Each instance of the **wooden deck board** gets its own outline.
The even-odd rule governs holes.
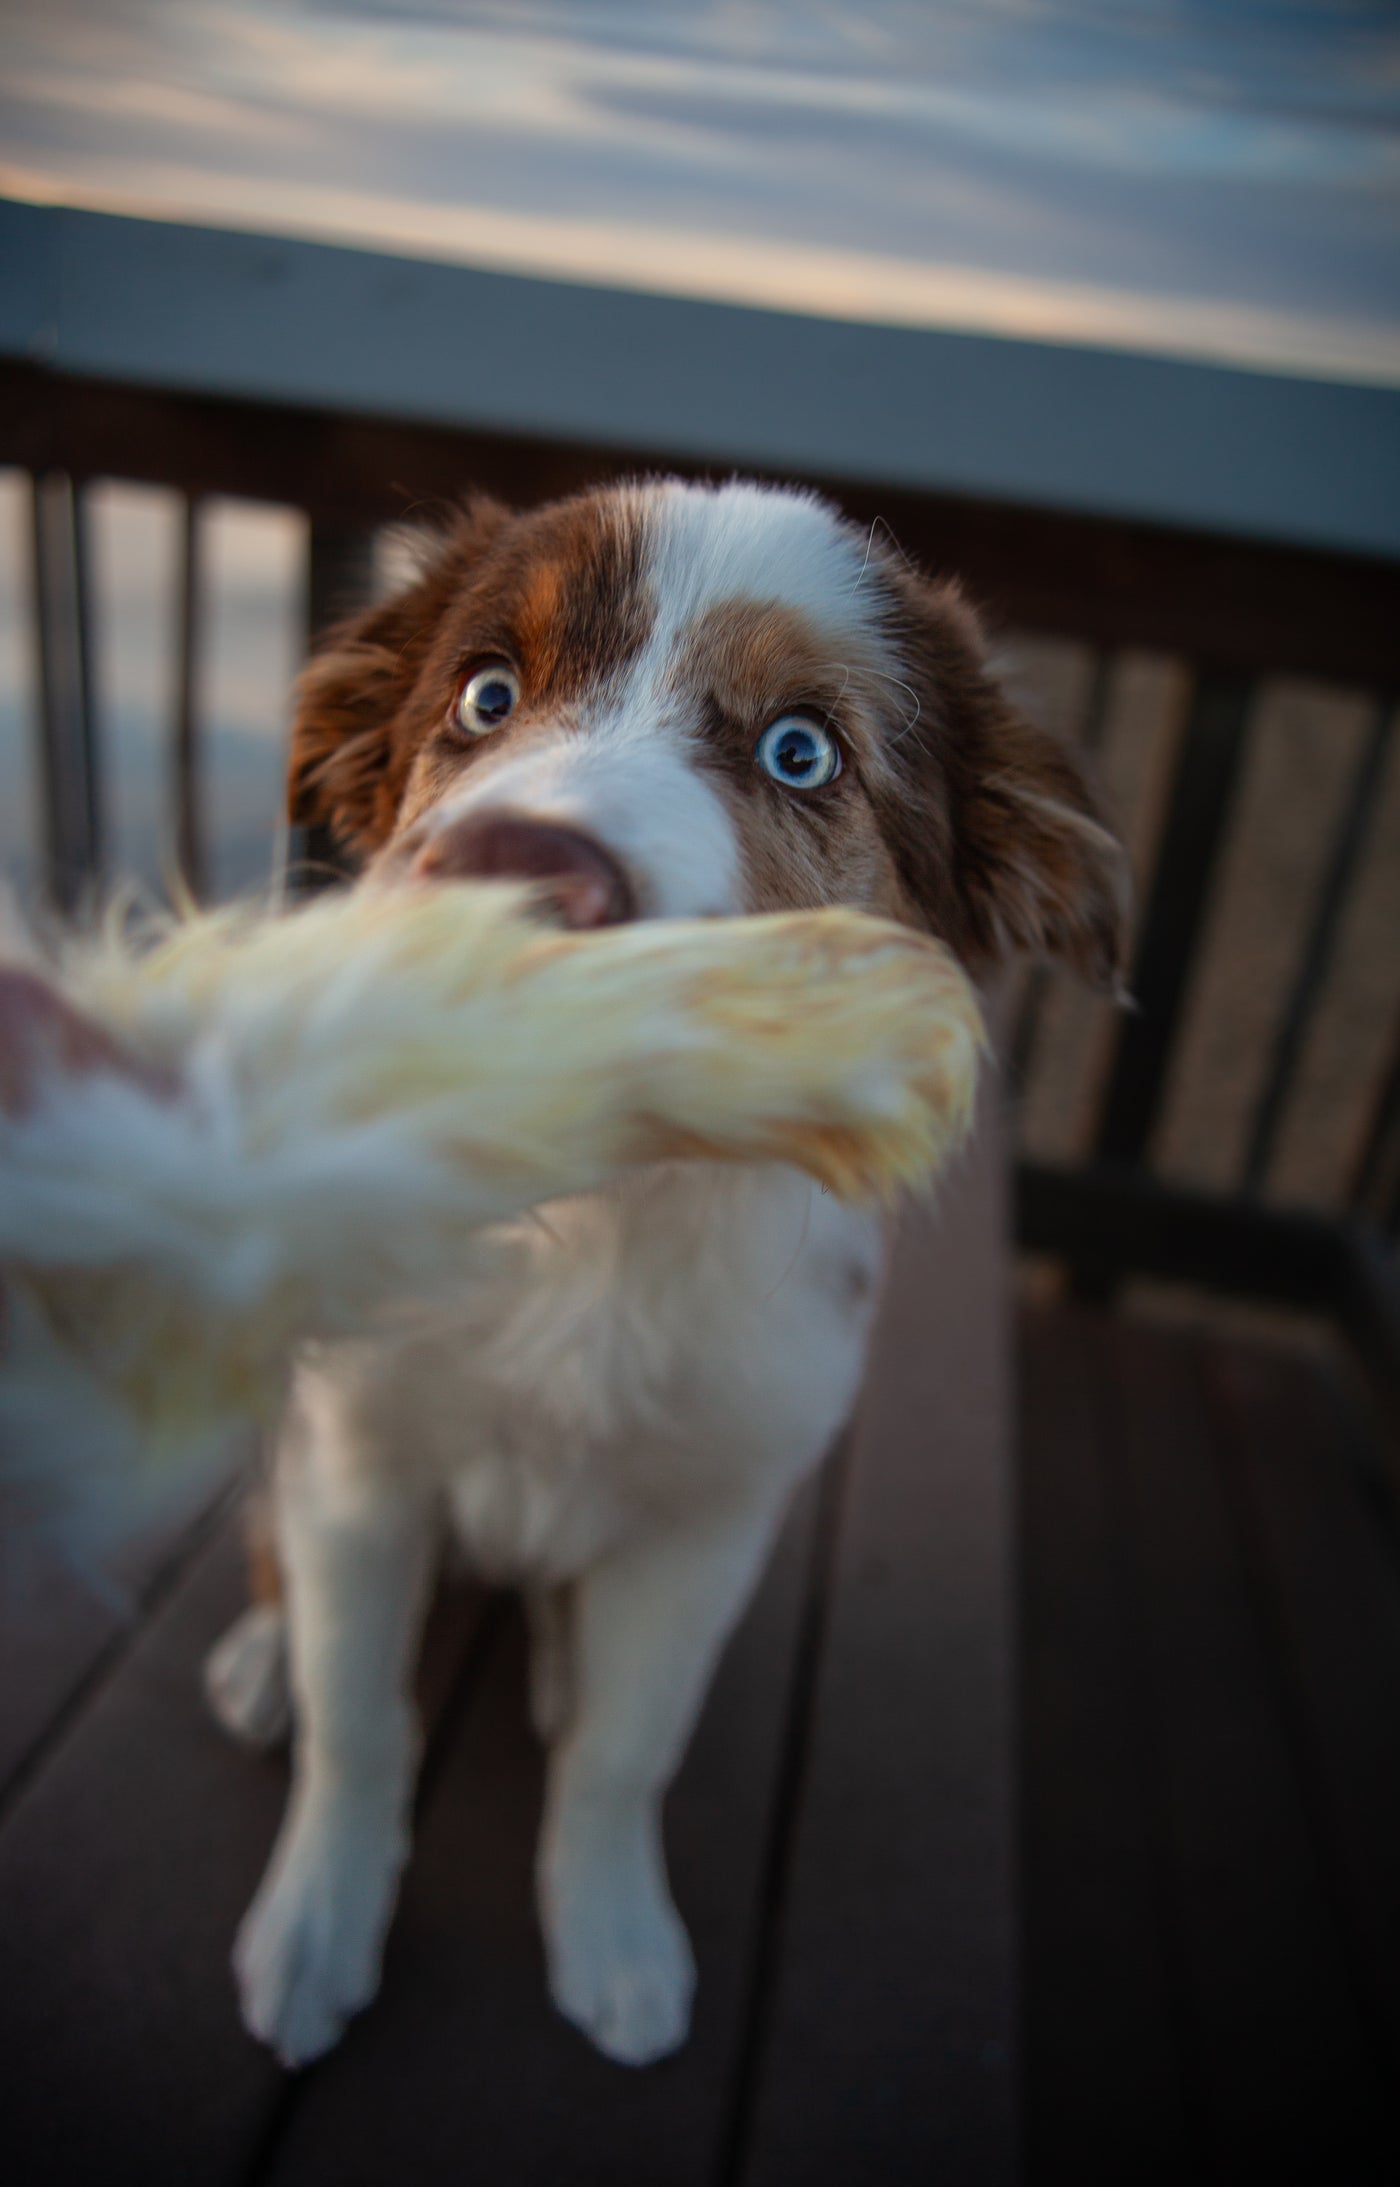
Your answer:
[[[44,1691],[50,1729],[0,1822],[0,2164],[22,2183],[261,2187],[481,2178],[728,2187],[895,2187],[903,2180],[1326,2182],[1400,2177],[1400,1551],[1390,1487],[1334,1377],[1316,1364],[1060,1306],[1027,1313],[1021,1339],[1022,2166],[1016,2173],[1006,1679],[1007,1365],[999,1321],[996,1180],[973,1166],[945,1203],[942,1231],[907,1236],[847,1474],[802,1508],[727,1659],[667,1814],[668,1850],[702,1974],[695,2039],[679,2058],[640,2076],[602,2062],[549,2011],[529,1885],[542,1773],[524,1715],[522,1634],[514,1610],[457,1593],[436,1611],[421,1690],[432,1723],[417,1840],[380,1999],[328,2062],[292,2081],[238,2029],[227,1957],[283,1805],[286,1768],[229,1746],[203,1714],[198,1662],[243,1595],[237,1527],[226,1515],[165,1575],[132,1633]]]
[[[245,1601],[246,1583],[241,1523],[230,1512],[18,1799],[0,1834],[0,1929],[5,1979],[0,1984],[0,2050],[4,2079],[0,2155],[11,2177],[55,2186],[230,2187],[246,2178],[281,2104],[285,2076],[238,2023],[229,1959],[237,1924],[256,1886],[286,1799],[286,1763],[240,1751],[207,1715],[198,1678],[203,1655]],[[425,1697],[430,1710],[451,1683],[457,1657],[470,1642],[476,1611],[469,1598],[440,1613],[425,1656]]]
[[[235,2187],[251,2160],[280,2085],[279,2069],[241,2032],[227,1963],[234,1930],[265,1859],[284,1796],[284,1771],[236,1751],[207,1719],[196,1673],[201,1656],[239,1606],[243,1590],[241,1543],[232,1525],[211,1542],[16,1806],[0,1839],[0,1923],[6,1976],[0,1987],[0,2058],[4,2060],[3,2147],[11,2178],[58,2187],[101,2181],[105,2187]]]
[[[1056,2180],[1094,2151],[1079,2176],[1159,2177],[1159,2108],[1145,2105],[1136,2148],[1131,2121],[1135,2096],[1174,2076],[1194,2157],[1175,2177],[1359,2182],[1400,2177],[1398,2081],[1379,2039],[1373,1922],[1395,1903],[1394,1862],[1384,1876],[1378,1834],[1400,1810],[1400,1754],[1384,1723],[1394,1701],[1391,1631],[1400,1612],[1400,1574],[1355,1466],[1318,1403],[1319,1368],[1060,1307],[1026,1324],[1027,1396],[1046,1401],[1045,1357],[1079,1388],[1077,1433],[1028,1419],[1022,1461],[1042,1474],[1026,1504],[1023,1660],[1026,1668],[1027,2099],[1031,2182]],[[1082,1589],[1058,1598],[1052,1580],[1083,1468],[1094,1463],[1118,1521],[1102,1530],[1084,1586],[1121,1603],[1116,1626],[1085,1617]],[[1106,1840],[1119,1935],[1116,1947],[1088,1850]],[[1141,2018],[1142,1983],[1160,1965],[1171,2006],[1153,2028]],[[1094,1786],[1117,1774],[1147,1777],[1115,1811],[1094,1801]],[[1118,2171],[1100,2160],[1106,2103],[1128,2134]],[[1137,2033],[1097,2045],[1121,1992]],[[1066,1690],[1080,1725],[1098,1718],[1084,1748],[1061,1736]],[[1339,1888],[1343,1813],[1350,1818],[1351,1893]],[[1074,1776],[1088,1759],[1088,1812],[1074,1825]]]
[[[1308,1807],[1360,2000],[1386,2073],[1400,2087],[1400,1545],[1396,1509],[1346,1402],[1347,1391],[1312,1367],[1217,1347],[1207,1365],[1208,1393],[1219,1411],[1221,1460],[1241,1502],[1241,1519],[1256,1555],[1261,1614],[1271,1622]]]
[[[1396,2177],[1394,2153],[1385,2164],[1382,2093],[1306,1811],[1266,1633],[1259,1626],[1215,1459],[1212,1431],[1190,1350],[1180,1355],[1149,1333],[1124,1325],[1114,1346],[1112,1439],[1127,1479],[1134,1517],[1136,1579],[1143,1591],[1163,1794],[1175,1865],[1174,1915],[1187,1968],[1212,2149],[1227,2176],[1325,2176],[1331,2166],[1353,2181]]]
[[[1173,1941],[1162,1901],[1168,1878],[1145,1684],[1140,1602],[1127,1570],[1121,1488],[1101,1432],[1095,1377],[1101,1361],[1090,1316],[1063,1312],[1024,1317],[1021,1338],[1022,1729],[1027,2171],[1031,2181],[1079,2180],[1085,2187],[1164,2186],[1199,2177],[1205,2144],[1191,2105]]]
[[[779,1965],[759,2059],[746,2187],[955,2180],[963,2187],[1012,2179],[1016,2160],[1011,1756],[1011,1422],[1004,1227],[996,1133],[985,1126],[966,1165],[947,1182],[935,1211],[908,1220],[901,1236],[856,1429],[834,1548],[825,1638],[814,1689],[812,1724],[782,1911]]]
[[[222,1483],[210,1482],[174,1502],[92,1571],[62,1559],[51,1545],[34,1540],[3,1497],[0,1501],[0,1661],[0,1801],[92,1676],[136,1635],[146,1605],[178,1571],[223,1491]]]

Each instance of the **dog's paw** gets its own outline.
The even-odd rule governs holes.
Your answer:
[[[619,1901],[612,1891],[584,1895],[571,1906],[554,1903],[546,1917],[550,1988],[555,2006],[609,2058],[632,2067],[650,2064],[677,2049],[687,2039],[695,1981],[694,1960],[685,1928],[669,1899],[645,1894],[628,1902]]]
[[[256,1748],[270,1748],[285,1742],[291,1729],[291,1702],[285,1614],[274,1605],[256,1605],[238,1619],[206,1657],[203,1676],[206,1699],[217,1721],[234,1739]]]
[[[334,2047],[348,2021],[374,1997],[401,1859],[399,1848],[381,1832],[353,1829],[320,1830],[292,1827],[278,1851],[240,1929],[233,1955],[245,2026],[290,2068],[305,2065]]]

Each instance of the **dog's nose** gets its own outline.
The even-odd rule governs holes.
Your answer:
[[[507,811],[474,813],[452,823],[431,838],[412,861],[412,876],[427,879],[518,879],[536,883],[538,895],[556,911],[565,925],[576,931],[624,923],[636,914],[632,889],[618,862],[597,841],[574,829]]]

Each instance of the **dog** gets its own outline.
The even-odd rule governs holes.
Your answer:
[[[884,1255],[881,1218],[826,1197],[793,1169],[662,1166],[617,1190],[561,1203],[489,1237],[448,1322],[319,1349],[299,1362],[274,1457],[274,1569],[206,1669],[215,1712],[242,1739],[270,1742],[295,1723],[289,1811],[233,1955],[246,2026],[294,2067],[323,2054],[373,1995],[407,1845],[416,1745],[408,1682],[443,1521],[486,1574],[522,1588],[530,1640],[530,1712],[549,1753],[536,1885],[553,2003],[610,2058],[639,2067],[685,2040],[695,1977],[689,1941],[668,1889],[658,1814],[724,1644],[758,1580],[794,1489],[833,1443],[857,1396]],[[933,582],[811,492],[647,479],[517,513],[478,499],[441,532],[406,589],[334,632],[300,683],[289,767],[293,818],[326,825],[361,862],[361,887],[523,876],[567,927],[846,904],[933,931],[978,975],[1013,951],[1062,959],[1107,990],[1118,988],[1124,933],[1124,857],[1072,752],[1014,712],[989,674],[977,622],[954,584]]]

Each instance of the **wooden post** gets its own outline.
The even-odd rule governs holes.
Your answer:
[[[310,526],[307,603],[307,640],[311,651],[329,627],[368,604],[373,596],[375,528],[336,523],[313,518]],[[347,850],[323,824],[297,825],[291,829],[288,852],[293,894],[313,894],[343,878],[351,868]]]
[[[100,877],[102,858],[102,807],[99,766],[92,711],[86,592],[86,554],[81,491],[70,476],[52,471],[32,479],[33,600],[38,672],[40,761],[48,893],[58,910],[69,913]]]

